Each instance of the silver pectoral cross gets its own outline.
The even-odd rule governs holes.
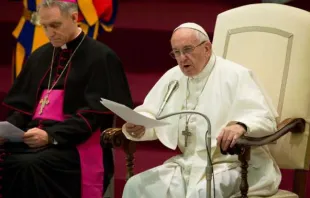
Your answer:
[[[189,131],[188,127],[187,123],[184,131],[182,131],[182,135],[184,135],[185,141],[185,147],[187,147],[188,143],[188,139],[190,135],[191,137],[192,133]]]
[[[41,115],[42,114],[45,107],[45,106],[49,104],[48,94],[44,96],[44,98],[40,100],[40,109],[39,114]]]

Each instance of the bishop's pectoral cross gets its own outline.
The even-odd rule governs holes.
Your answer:
[[[188,139],[190,135],[191,137],[192,133],[189,131],[188,127],[187,123],[184,131],[182,131],[182,135],[184,135],[185,141],[185,147],[187,147],[188,143]]]
[[[40,100],[40,109],[39,114],[41,115],[42,114],[45,107],[45,106],[49,104],[48,95],[44,96],[44,98]]]

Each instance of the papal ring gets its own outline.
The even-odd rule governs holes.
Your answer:
[[[134,131],[133,133],[132,131],[131,135],[135,135]]]

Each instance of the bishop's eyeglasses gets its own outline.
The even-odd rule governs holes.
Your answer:
[[[185,47],[181,50],[173,50],[168,54],[174,59],[179,58],[182,54],[185,55],[187,55],[191,53],[198,47],[205,43],[207,41],[202,41],[202,42],[195,46],[187,46]]]

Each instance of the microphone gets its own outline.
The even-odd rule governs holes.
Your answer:
[[[179,85],[178,81],[176,80],[174,80],[170,82],[168,86],[168,89],[165,96],[163,101],[156,116],[157,117],[161,114],[163,110],[170,98],[173,93],[174,92],[178,89]]]
[[[157,120],[159,120],[176,115],[183,114],[197,114],[201,116],[206,120],[208,124],[208,128],[205,134],[205,140],[207,152],[208,157],[207,158],[207,164],[205,172],[206,176],[206,196],[207,198],[211,198],[211,182],[213,174],[213,169],[211,157],[211,123],[209,119],[206,115],[196,111],[184,110],[182,111],[168,114],[163,116],[157,117]],[[215,198],[215,186],[213,186],[213,190],[214,196]]]

